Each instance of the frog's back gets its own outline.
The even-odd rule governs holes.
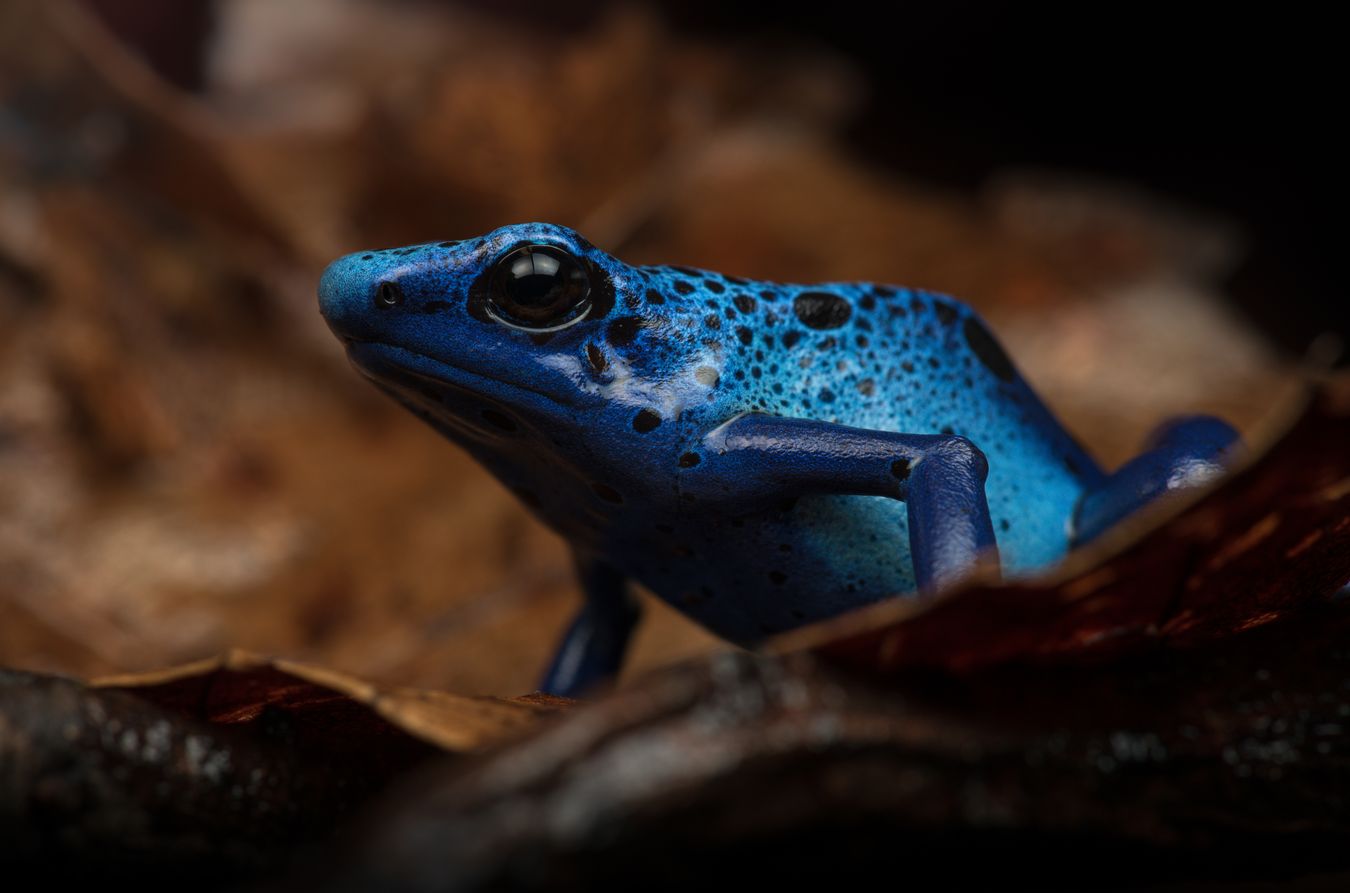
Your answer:
[[[986,491],[1005,573],[1024,573],[1057,561],[1066,552],[1071,514],[1084,486],[1101,472],[1033,393],[979,317],[965,305],[941,295],[864,283],[797,286],[748,281],[695,270],[663,267],[642,270],[658,293],[669,293],[685,309],[678,323],[720,349],[717,387],[707,403],[685,413],[690,433],[704,432],[742,412],[758,412],[910,434],[953,434],[966,437],[983,451],[990,463]],[[704,540],[704,567],[729,568],[724,586],[737,590],[735,620],[701,598],[684,599],[692,614],[732,639],[749,639],[913,588],[905,505],[882,497],[819,496],[800,499],[781,510],[735,520],[720,532],[691,534]],[[693,581],[648,582],[659,590]],[[720,527],[716,520],[704,519],[707,530]]]

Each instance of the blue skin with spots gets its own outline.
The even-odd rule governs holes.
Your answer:
[[[1161,429],[1141,456],[1110,475],[1100,469],[1046,409],[973,310],[943,295],[866,283],[795,285],[752,281],[679,267],[626,265],[560,225],[528,224],[500,228],[482,238],[347,255],[326,269],[319,290],[321,310],[358,370],[382,390],[468,451],[572,545],[587,600],[545,676],[544,689],[572,695],[617,672],[638,612],[626,582],[636,580],[703,626],[741,645],[885,598],[939,589],[984,563],[1013,576],[1038,571],[1160,494],[1207,480],[1220,470],[1237,441],[1232,427],[1209,417],[1184,418]]]

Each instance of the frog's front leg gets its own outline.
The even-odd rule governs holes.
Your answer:
[[[621,667],[631,633],[641,615],[641,606],[632,594],[623,575],[613,567],[597,559],[577,553],[575,560],[577,575],[585,596],[585,603],[566,632],[546,672],[540,687],[542,691],[560,696],[573,697],[616,675]]]
[[[1097,536],[1129,514],[1166,493],[1206,483],[1221,472],[1234,447],[1239,444],[1238,434],[1231,426],[1219,419],[1207,416],[1189,416],[1168,422],[1155,431],[1146,444],[1145,451],[1097,483],[1086,491],[1075,513],[1072,544],[1076,546]]]
[[[724,504],[729,511],[745,510],[804,494],[877,495],[900,499],[907,503],[912,561],[920,590],[930,593],[959,579],[983,561],[997,568],[998,554],[984,488],[988,467],[984,455],[971,441],[955,435],[915,435],[853,428],[820,421],[747,414],[722,425],[704,437],[701,460],[681,475],[681,491],[689,497]]]

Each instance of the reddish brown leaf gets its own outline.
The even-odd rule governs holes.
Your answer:
[[[272,659],[235,650],[224,656],[181,667],[96,680],[95,687],[120,689],[163,708],[176,710],[203,721],[220,724],[250,723],[268,710],[282,710],[298,725],[320,735],[340,735],[349,742],[356,726],[378,737],[386,725],[452,753],[481,749],[522,734],[541,717],[571,704],[565,699],[536,694],[514,699],[466,696],[402,688],[382,688],[338,672],[291,661]]]

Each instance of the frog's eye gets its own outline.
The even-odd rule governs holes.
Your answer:
[[[587,271],[580,260],[564,250],[550,245],[524,245],[513,250],[497,261],[489,276],[489,308],[492,315],[504,324],[535,331],[545,331],[559,328],[580,318],[590,307],[591,285]]]

